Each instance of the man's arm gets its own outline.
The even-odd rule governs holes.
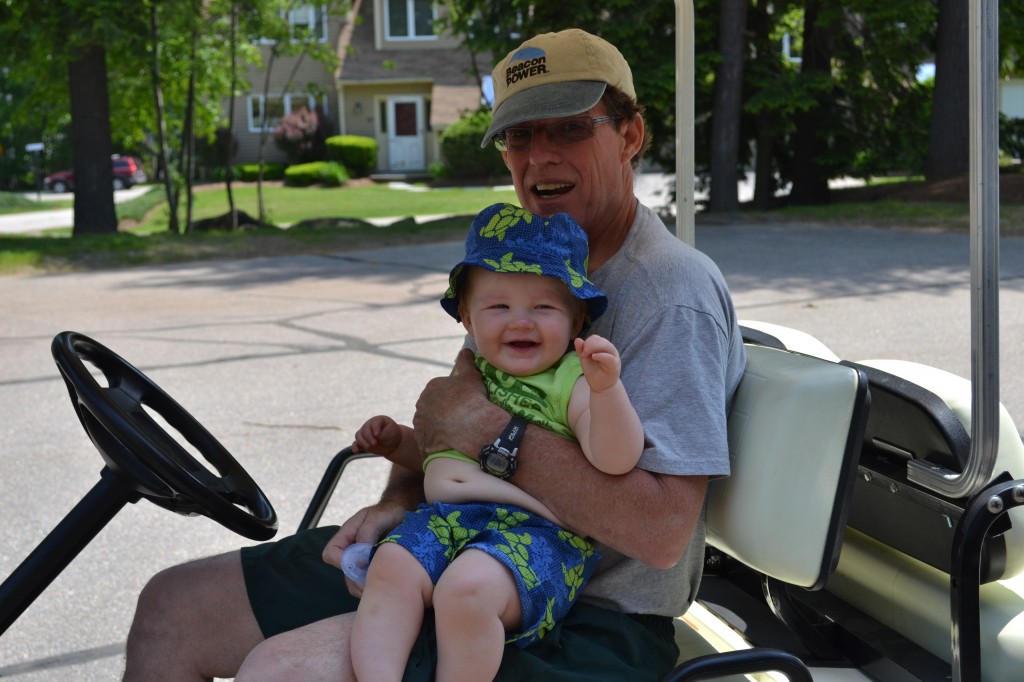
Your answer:
[[[509,480],[541,501],[569,526],[655,568],[664,569],[677,563],[690,539],[702,508],[707,482],[706,477],[661,475],[637,469],[620,476],[604,475],[589,463],[577,444],[538,427],[529,427],[520,448],[518,472]],[[456,374],[430,380],[417,402],[414,426],[422,450],[430,453],[450,448],[474,455],[495,438],[509,421],[508,412],[488,401],[480,376],[473,365],[471,352],[463,350],[456,363]]]

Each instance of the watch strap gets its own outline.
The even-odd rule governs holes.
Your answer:
[[[495,446],[506,449],[510,452],[517,450],[525,432],[527,420],[520,416],[514,415],[499,436],[495,442]]]

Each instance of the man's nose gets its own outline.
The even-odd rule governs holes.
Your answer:
[[[551,163],[554,159],[558,158],[559,153],[556,145],[552,144],[549,139],[546,130],[536,130],[533,135],[532,145],[529,153],[531,163],[535,165],[541,165],[545,163]]]

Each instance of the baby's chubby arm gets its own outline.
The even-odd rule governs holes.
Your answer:
[[[586,339],[576,338],[574,343],[585,376],[575,384],[569,403],[569,415],[570,423],[585,455],[594,466],[605,473],[616,475],[626,473],[635,466],[643,450],[643,430],[639,419],[619,378],[621,367],[618,351],[611,342],[597,335],[591,335]]]
[[[412,427],[397,424],[392,418],[382,415],[378,415],[367,420],[356,433],[352,448],[355,453],[368,452],[380,455],[414,472],[422,472],[423,456],[419,450]]]

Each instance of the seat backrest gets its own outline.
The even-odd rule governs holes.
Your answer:
[[[870,399],[864,374],[857,369],[809,356],[756,345],[747,345],[747,366],[728,419],[732,474],[710,483],[707,512],[707,542],[759,572],[787,583],[810,589],[821,589],[838,561],[854,476]]]

